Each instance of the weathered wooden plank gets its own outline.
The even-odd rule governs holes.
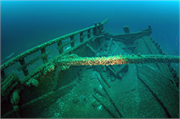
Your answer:
[[[107,112],[109,112],[112,117],[115,118],[120,118],[119,114],[118,113],[111,103],[111,102],[106,99],[103,99],[98,96],[94,94],[92,95],[102,106],[103,104],[103,106]]]
[[[160,55],[159,51],[158,50],[153,43],[150,38],[151,37],[145,36],[143,38],[146,44],[149,48],[149,49],[152,54],[156,54]],[[172,74],[171,74],[167,65],[168,64],[161,64],[157,63],[158,66],[162,73],[168,77],[173,78]]]
[[[151,32],[149,29],[145,30],[137,32],[130,33],[126,34],[128,33],[115,35],[112,36],[113,38],[126,39],[134,37],[141,36],[141,37],[144,36],[151,34]]]
[[[136,48],[134,49],[134,53],[137,54],[139,53],[144,54],[151,54],[151,52],[149,48],[146,44],[143,38],[141,38],[137,39],[134,43],[136,46]],[[151,63],[147,65],[153,66],[152,67],[157,69],[158,70],[159,69],[156,63]],[[143,50],[142,51],[142,49],[143,49]]]
[[[104,90],[108,96],[112,104],[117,112],[119,117],[122,118],[123,117],[121,113],[118,109],[117,106],[116,106],[114,101],[116,100],[112,100],[114,99],[112,97],[114,96],[110,95],[110,90],[109,89],[111,88],[108,88],[107,84],[104,82],[99,73],[95,71],[96,72],[94,72],[98,79],[98,80],[102,86]]]
[[[140,79],[144,82],[155,95],[158,99],[164,108],[165,111],[169,114],[171,118],[178,118],[179,110],[179,95],[178,91],[173,88],[169,79],[159,72],[148,66],[144,65],[139,66],[137,67],[138,71],[138,75]]]
[[[96,53],[96,50],[93,48],[87,43],[86,46],[87,47],[94,53]]]

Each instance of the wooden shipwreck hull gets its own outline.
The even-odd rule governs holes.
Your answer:
[[[31,49],[21,54],[1,65],[1,117],[27,117],[70,118],[95,118],[110,118],[114,117],[119,118],[166,118],[170,117],[175,118],[179,118],[179,78],[176,72],[171,65],[172,62],[179,63],[179,56],[170,56],[164,53],[159,44],[154,39],[149,36],[152,32],[151,26],[144,30],[137,32],[130,33],[128,26],[123,27],[125,33],[116,35],[111,34],[105,31],[103,26],[109,19],[106,20],[87,28],[65,35],[47,42]],[[49,46],[54,46],[50,50],[46,51]],[[68,45],[70,49],[65,49]],[[56,55],[52,53],[58,51]],[[53,54],[53,57],[49,57]]]

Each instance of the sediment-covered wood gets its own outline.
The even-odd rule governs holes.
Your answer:
[[[27,66],[31,65],[38,60],[48,56],[50,53],[51,52],[46,52],[48,53],[45,53],[39,56],[27,63],[26,63],[18,68],[18,71],[20,71],[27,67]]]
[[[71,83],[70,84],[59,89],[55,91],[52,91],[46,94],[42,95],[42,96],[31,101],[25,104],[21,105],[20,106],[22,117],[30,118],[34,118],[35,117],[45,109],[43,108],[45,108],[51,104],[59,98],[59,97],[64,95],[70,91],[77,83],[77,81],[75,81]],[[13,114],[13,110],[9,112],[1,116],[4,117],[9,117]]]
[[[109,112],[110,115],[114,118],[120,118],[120,117],[114,108],[111,104],[111,103],[104,100],[98,96],[94,94],[92,96],[104,107],[107,112]]]
[[[11,72],[7,77],[1,84],[1,92],[2,100],[6,99],[9,95],[11,91],[12,90],[20,84],[20,80],[19,79],[15,73]]]
[[[87,47],[94,53],[96,53],[96,50],[92,48],[89,44],[86,44],[86,48]]]
[[[138,71],[138,76],[146,85],[152,92],[159,101],[159,102],[162,106],[168,115],[172,118],[178,118],[179,110],[179,93],[171,84],[170,80],[166,77],[160,72],[157,71],[150,67],[145,65],[142,65],[137,67]]]
[[[143,37],[146,44],[149,48],[152,54],[160,55],[160,54],[158,50],[154,44],[152,42],[148,36],[145,36]],[[172,78],[172,74],[171,74],[167,65],[165,64],[157,64],[161,72],[167,76]]]
[[[179,56],[161,55],[143,55],[139,54],[137,55],[131,55],[121,56],[121,55],[105,57],[81,57],[69,59],[65,59],[59,60],[56,61],[56,65],[76,66],[90,65],[113,65],[130,64],[137,64],[154,63],[167,63],[171,62],[175,63],[179,63],[180,58]]]

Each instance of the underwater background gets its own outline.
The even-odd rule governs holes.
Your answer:
[[[160,44],[164,52],[170,55],[179,55],[179,1],[1,1],[1,63],[3,63],[23,52],[33,47],[45,42],[66,34],[94,25],[95,21],[96,22],[102,21],[109,17],[110,19],[107,24],[104,25],[106,32],[113,34],[117,34],[124,33],[123,26],[129,25],[130,32],[140,31],[149,27],[147,25],[151,25],[152,31],[151,37]],[[174,68],[177,69],[179,64],[174,64]]]

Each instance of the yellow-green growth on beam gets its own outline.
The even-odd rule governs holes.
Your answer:
[[[65,59],[58,60],[56,61],[56,65],[74,66],[93,65],[113,65],[130,64],[135,64],[152,63],[167,63],[171,62],[175,63],[179,63],[180,58],[179,56],[161,55],[130,55],[124,56],[118,55],[118,56],[100,57],[73,57]]]

